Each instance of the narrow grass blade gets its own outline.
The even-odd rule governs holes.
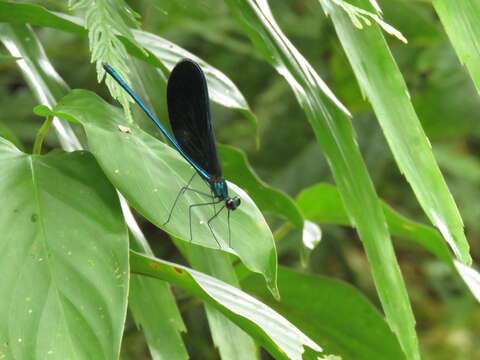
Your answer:
[[[307,61],[284,35],[275,21],[265,0],[225,0],[230,8],[238,17],[246,32],[262,55],[266,58],[289,83],[313,128],[318,141],[324,150],[330,165],[342,199],[350,219],[357,229],[362,240],[371,265],[373,275],[377,288],[389,325],[398,337],[404,351],[409,359],[420,359],[417,337],[415,331],[415,322],[404,283],[394,253],[384,215],[354,137],[353,130],[347,116],[348,112],[339,102]]]
[[[466,264],[471,264],[471,258],[469,254],[469,246],[463,231],[463,223],[453,198],[438,167],[432,152],[430,144],[424,132],[411,102],[405,82],[390,52],[379,27],[375,23],[360,30],[354,26],[350,18],[341,7],[334,4],[329,0],[320,0],[321,4],[332,19],[341,42],[362,89],[371,103],[381,125],[389,145],[400,169],[412,187],[418,200],[431,221],[441,232],[445,240],[450,246],[457,257]],[[369,6],[368,0],[361,0],[360,4],[365,7]]]

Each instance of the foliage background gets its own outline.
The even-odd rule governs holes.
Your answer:
[[[208,0],[193,1],[179,0],[146,1],[128,1],[129,6],[139,13],[142,29],[158,34],[190,51],[225,73],[243,93],[257,118],[261,147],[257,149],[254,130],[248,120],[237,112],[213,104],[213,115],[218,142],[244,149],[256,173],[269,184],[295,197],[304,189],[319,182],[334,183],[327,163],[311,129],[288,84],[258,54],[223,2]],[[434,153],[461,212],[474,261],[479,256],[480,210],[478,203],[480,188],[480,133],[478,123],[480,100],[471,79],[460,63],[436,14],[428,1],[404,0],[377,1],[383,9],[385,21],[400,30],[409,41],[408,46],[390,36],[386,38],[408,86],[416,110],[433,147]],[[311,0],[270,1],[272,10],[281,28],[354,116],[352,121],[362,153],[380,198],[404,215],[423,223],[429,223],[404,177],[400,173],[369,104],[363,97],[330,21],[323,13],[318,2]],[[475,339],[480,329],[480,313],[477,303],[460,279],[452,274],[447,266],[416,245],[395,238],[395,248],[414,310],[422,353],[427,359],[480,359]],[[354,229],[324,224],[322,241],[312,254],[307,271],[344,280],[355,285],[375,304],[379,302],[362,247]],[[14,138],[26,150],[30,150],[41,119],[31,112],[37,103],[14,64],[6,60],[0,63],[0,135]],[[49,28],[34,27],[55,68],[72,88],[91,89],[107,100],[109,95],[105,86],[97,83],[97,72],[91,63],[87,39]],[[184,338],[192,359],[217,359],[218,355],[212,346],[205,315],[198,301],[180,292],[178,301],[189,333]],[[129,318],[125,331],[121,359],[149,359],[149,354],[142,334]],[[159,257],[183,263],[177,250],[159,229],[144,221],[142,227]],[[295,269],[302,269],[298,248],[299,231],[292,231],[278,243],[279,263]],[[67,12],[66,3],[46,0],[37,2],[52,10]],[[53,149],[59,145],[52,131],[45,146]],[[274,231],[282,222],[273,216],[268,218]],[[164,100],[158,99],[158,106],[162,106]]]

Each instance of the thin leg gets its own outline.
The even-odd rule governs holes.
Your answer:
[[[214,198],[212,198],[212,195],[189,187],[183,187],[183,189],[193,192],[194,192],[201,195],[211,198],[214,200]]]
[[[189,206],[189,216],[190,234],[190,242],[191,242],[193,238],[192,231],[191,211],[193,207],[201,206],[212,205],[217,204],[223,200],[219,200],[214,202],[204,203],[194,204]],[[216,237],[215,240],[217,240]],[[218,244],[218,241],[217,242]]]
[[[212,216],[207,222],[207,224],[212,234],[220,249],[221,249],[221,246],[217,238],[216,237],[214,232],[210,224],[210,222],[216,218],[225,207],[225,205],[221,207],[219,211]]]
[[[182,187],[177,195],[169,214],[169,215],[166,221],[162,224],[163,226],[167,224],[170,220],[173,213],[175,207],[181,195],[182,195],[188,190],[199,194],[202,195],[210,197],[210,195],[208,194],[195,189],[190,188],[189,186],[197,173],[195,171],[194,173],[188,182],[187,185]]]
[[[227,217],[228,233],[228,244],[231,249],[231,237],[230,220],[230,212],[232,212],[227,210]]]

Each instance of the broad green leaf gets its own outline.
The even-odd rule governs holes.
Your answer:
[[[285,316],[296,326],[316,342],[321,344],[326,353],[332,353],[340,355],[344,359],[369,360],[385,360],[406,359],[395,336],[388,326],[383,316],[363,294],[349,284],[330,278],[299,273],[280,266],[279,271],[278,283],[282,296],[282,300],[278,302],[262,289],[261,283],[257,276],[250,276],[241,281],[242,287]]]
[[[21,152],[6,140],[0,139],[0,165],[2,169],[0,226],[2,255],[0,266],[2,277],[0,285],[0,353],[4,358],[26,359],[114,359],[118,357],[126,313],[129,274],[128,255],[128,238],[115,191],[103,174],[97,163],[89,153],[81,152],[67,153],[56,151],[44,156],[33,156]]]
[[[221,145],[218,149],[222,163],[223,171],[226,177],[230,179],[240,186],[250,195],[262,212],[269,212],[286,217],[297,227],[300,228],[303,226],[303,217],[295,203],[290,197],[278,190],[265,184],[255,173],[251,167],[244,152],[231,146]]]
[[[361,31],[354,25],[345,11],[330,0],[319,0],[325,11],[331,17],[340,40],[363,91],[371,102],[390,147],[399,167],[414,191],[417,198],[430,220],[439,230],[458,258],[466,264],[470,264],[469,246],[463,231],[463,223],[455,203],[435,160],[430,145],[412,105],[407,87],[378,26],[374,24],[366,27]],[[369,8],[368,0],[359,0],[355,3],[364,8]]]
[[[143,131],[137,125],[127,123],[119,109],[105,102],[95,94],[84,90],[74,90],[61,101],[53,110],[53,115],[81,123],[85,129],[89,143],[89,147],[110,180],[133,207],[154,224],[175,236],[199,245],[236,254],[248,268],[263,275],[272,291],[275,291],[275,284],[277,260],[275,246],[271,232],[261,213],[245,192],[230,183],[231,196],[238,195],[242,201],[241,206],[230,215],[230,224],[231,238],[229,242],[226,210],[212,222],[212,228],[219,243],[217,243],[206,222],[213,216],[213,206],[203,206],[191,208],[191,223],[189,217],[189,205],[212,202],[212,198],[190,191],[185,192],[179,199],[169,222],[165,224],[179,191],[188,183],[194,173],[193,168],[173,149]],[[209,187],[196,175],[190,186],[209,194]],[[192,227],[192,236],[190,236],[190,223]]]
[[[442,0],[433,0],[432,3],[457,53],[460,60],[468,69],[478,91],[480,92],[480,18],[480,3],[476,0],[464,0],[460,1]]]
[[[250,109],[243,95],[228,77],[193,54],[161,37],[144,31],[134,30],[133,34],[137,44],[134,44],[124,37],[119,36],[130,55],[134,56],[158,68],[171,70],[176,62],[183,58],[189,58],[197,61],[205,72],[212,100],[226,107],[236,109],[249,119],[253,127],[257,130],[257,119]],[[83,20],[64,14],[52,12],[38,5],[3,1],[0,0],[0,21],[14,23],[26,23],[48,27],[85,36],[87,32],[83,25]],[[139,49],[138,44],[148,51],[145,52]]]
[[[131,250],[130,255],[132,271],[138,273],[164,280],[185,289],[216,309],[245,331],[275,357],[275,359],[301,360],[306,346],[317,352],[322,351],[319,346],[297,328],[276,312],[251,296],[228,284],[202,273],[180,265],[145,256]]]
[[[347,116],[348,112],[305,59],[282,32],[271,13],[266,0],[226,0],[226,2],[239,19],[249,37],[261,53],[289,83],[305,113],[327,158],[349,217],[354,224],[362,240],[369,260],[379,296],[389,324],[399,339],[403,349],[409,359],[416,360],[420,358],[415,330],[415,322],[402,276],[394,252],[383,212],[355,140],[353,130]]]
[[[228,360],[253,360],[258,358],[258,352],[252,339],[213,306],[205,302],[205,308],[214,343],[219,351],[221,359]],[[229,256],[214,250],[196,246],[187,246],[176,240],[177,247],[181,248],[183,254],[187,257],[188,261],[196,271],[200,271],[217,279],[238,288],[240,287]]]
[[[143,328],[153,359],[156,360],[164,358],[187,359],[188,355],[178,332],[185,329],[175,302],[170,291],[165,283],[139,277],[135,275],[130,278],[129,305],[138,324]],[[40,103],[51,106],[55,105],[58,99],[69,91],[68,87],[56,72],[46,56],[40,43],[33,32],[24,25],[3,26],[0,35],[0,40],[6,44],[9,51],[22,57],[24,61],[20,67],[25,78]],[[132,237],[131,246],[144,252],[151,253],[149,246],[124,201],[120,196],[124,217],[134,236]],[[55,118],[53,124],[62,145],[66,150],[81,149],[80,144],[67,121]],[[143,296],[146,292],[148,299],[156,299],[145,306]]]

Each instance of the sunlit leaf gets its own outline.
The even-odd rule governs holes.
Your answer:
[[[84,152],[65,153],[59,151],[43,156],[32,156],[21,152],[5,140],[0,139],[0,165],[2,169],[2,180],[0,184],[0,197],[2,201],[0,220],[2,259],[0,266],[2,277],[0,284],[0,356],[5,358],[26,359],[110,358],[118,358],[126,313],[129,275],[127,230],[122,218],[116,193],[91,155]]]
[[[194,207],[189,218],[189,205],[210,202],[212,198],[191,191],[185,192],[177,203],[170,221],[165,224],[178,193],[189,181],[194,173],[193,168],[184,161],[177,152],[142,130],[136,124],[128,124],[130,132],[121,131],[119,127],[127,125],[121,111],[117,108],[105,102],[95,94],[84,90],[75,90],[65,97],[53,110],[52,114],[80,123],[85,127],[90,149],[110,180],[134,208],[153,223],[185,241],[191,241],[195,244],[236,254],[251,270],[263,274],[270,288],[275,292],[276,265],[277,266],[276,252],[272,234],[262,215],[247,194],[233,184],[229,184],[232,196],[239,195],[243,204],[230,215],[230,240],[226,210],[212,222],[212,228],[215,233],[215,238],[206,223],[213,215],[213,206]],[[208,193],[209,189],[197,175],[190,187]],[[192,236],[190,236],[190,224],[192,228]]]

